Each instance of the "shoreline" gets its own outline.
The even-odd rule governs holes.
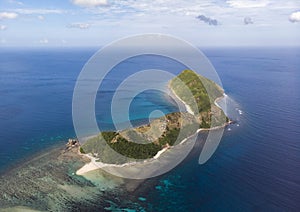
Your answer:
[[[170,83],[168,83],[167,88],[170,92],[169,91],[169,96],[177,98],[185,107],[187,112],[193,115],[195,115],[190,106],[183,101],[170,86]]]
[[[223,96],[219,97],[214,100],[214,104],[219,108],[223,110],[223,109],[217,102],[223,98],[226,98],[227,96],[227,94],[225,93],[223,93]],[[226,112],[224,111],[223,111],[224,113]]]
[[[98,158],[93,157],[89,154],[83,154],[78,150],[78,154],[91,160],[90,161],[90,162],[86,164],[82,167],[76,171],[76,175],[83,176],[87,173],[93,171],[106,167],[131,167],[135,165],[140,165],[145,163],[149,163],[159,159],[163,153],[164,153],[168,150],[173,148],[173,146],[168,146],[157,152],[157,154],[152,158],[146,159],[142,161],[129,162],[122,164],[109,164],[101,162],[97,162]],[[175,146],[179,145],[182,145],[190,138],[196,135],[202,131],[206,131],[215,130],[225,127],[230,124],[231,124],[231,121],[225,123],[221,126],[217,126],[212,128],[199,128],[195,133],[184,139],[178,144]],[[167,88],[170,92],[169,91],[169,96],[177,98],[185,107],[187,112],[193,115],[194,115],[194,113],[190,107],[190,106],[185,103],[173,90],[172,87],[171,89],[168,82]],[[214,104],[221,109],[222,109],[217,103],[219,100],[227,96],[224,92],[223,96],[219,97],[214,100]],[[94,137],[98,135],[93,135],[95,136],[89,136],[88,138]]]

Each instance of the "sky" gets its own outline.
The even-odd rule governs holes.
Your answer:
[[[171,35],[181,38],[198,46],[300,46],[300,0],[37,0],[0,0],[0,46],[100,46],[105,45],[117,39],[143,33],[162,33]]]

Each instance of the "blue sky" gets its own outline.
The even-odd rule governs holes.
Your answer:
[[[300,46],[300,0],[290,0],[126,0],[23,0],[0,0],[0,46],[100,46],[117,39],[127,36],[144,33],[165,33],[179,37],[199,46]]]

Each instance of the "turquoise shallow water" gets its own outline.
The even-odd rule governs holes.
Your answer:
[[[198,151],[195,152],[177,168],[162,176],[145,182],[142,189],[126,200],[117,200],[111,205],[115,208],[122,208],[151,211],[184,211],[241,210],[245,211],[262,210],[283,210],[298,211],[300,207],[298,201],[300,194],[300,146],[299,142],[300,132],[300,106],[300,64],[298,60],[300,53],[298,48],[274,49],[208,49],[204,50],[219,74],[226,92],[238,104],[237,109],[241,111],[237,125],[232,126],[226,131],[219,147],[211,159],[203,166],[198,165]],[[11,49],[0,49],[0,169],[3,170],[15,162],[19,162],[33,153],[58,143],[62,143],[67,138],[75,135],[72,123],[71,111],[72,105],[72,94],[76,79],[84,63],[96,51],[92,49],[37,49],[33,50]],[[108,112],[110,99],[116,87],[126,76],[139,70],[147,68],[167,70],[177,75],[185,66],[166,59],[149,56],[134,58],[119,65],[108,77],[97,97],[96,112],[99,126],[104,129],[112,129],[111,117]],[[171,102],[166,101],[163,94],[151,91],[138,95],[132,104],[130,118],[137,124],[146,121],[152,110],[159,109],[166,113],[178,110]]]

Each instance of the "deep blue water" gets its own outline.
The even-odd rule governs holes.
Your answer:
[[[154,211],[190,211],[237,210],[242,211],[273,210],[300,211],[300,183],[300,52],[300,48],[249,48],[204,49],[204,51],[215,67],[223,83],[226,93],[237,102],[242,112],[238,124],[230,127],[231,131],[226,131],[219,147],[211,159],[204,165],[197,165],[197,155],[191,157],[175,169],[163,176],[145,183],[148,195],[132,197],[132,201],[137,203],[143,208]],[[17,162],[40,150],[62,142],[67,138],[75,136],[71,114],[73,89],[79,72],[89,57],[95,53],[96,49],[0,49],[0,170],[10,166],[13,162]],[[102,89],[98,94],[96,104],[96,112],[99,126],[104,129],[112,129],[111,119],[107,114],[110,99],[116,86],[124,77],[141,69],[150,68],[159,68],[178,74],[185,66],[164,58],[148,57],[135,58],[118,65],[105,82]],[[138,95],[131,107],[131,119],[137,123],[145,121],[152,110],[159,109],[166,113],[178,110],[173,104],[165,100],[163,94],[151,91]],[[158,84],[162,83],[158,77]]]

